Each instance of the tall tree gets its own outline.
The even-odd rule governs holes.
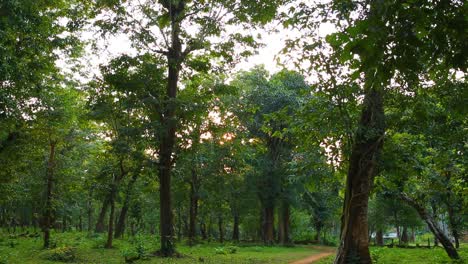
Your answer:
[[[166,88],[161,103],[161,110],[159,115],[158,144],[156,148],[159,155],[158,167],[160,186],[160,216],[161,256],[171,256],[175,253],[171,191],[171,173],[174,162],[174,150],[179,122],[178,114],[182,110],[177,101],[177,95],[182,72],[189,74],[199,71],[211,70],[214,66],[210,60],[212,56],[224,58],[228,63],[233,61],[233,56],[236,50],[236,46],[241,45],[245,48],[256,46],[256,41],[250,35],[229,32],[225,29],[230,25],[241,25],[248,28],[253,24],[261,24],[269,21],[276,15],[276,7],[282,2],[260,1],[255,3],[248,1],[236,1],[232,2],[220,1],[209,2],[203,1],[169,0],[152,1],[145,2],[137,1],[128,1],[124,4],[104,2],[103,5],[116,15],[109,20],[101,20],[97,22],[103,30],[114,32],[123,31],[130,32],[133,46],[141,51],[157,54],[163,57],[167,68],[166,81]]]

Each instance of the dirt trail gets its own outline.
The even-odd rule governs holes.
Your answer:
[[[319,260],[328,256],[332,255],[335,251],[335,248],[316,246],[311,246],[310,248],[322,251],[321,253],[317,253],[310,256],[306,258],[294,261],[289,264],[310,264],[314,263]]]

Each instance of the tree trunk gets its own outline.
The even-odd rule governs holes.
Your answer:
[[[426,223],[431,231],[437,239],[443,246],[448,256],[453,259],[458,259],[460,258],[457,251],[446,235],[439,227],[436,222],[426,210],[424,207],[419,204],[405,193],[400,194],[401,199],[405,201],[417,211],[420,216]]]
[[[451,189],[452,188],[448,187],[447,192],[447,196],[444,202],[447,208],[450,229],[455,241],[455,246],[458,250],[459,246],[459,239],[460,235],[459,230],[462,225],[459,215],[461,214],[461,207],[462,202],[453,194]],[[446,172],[447,185],[450,186],[451,173],[450,172]]]
[[[166,99],[165,105],[163,110],[164,114],[160,115],[160,119],[162,126],[162,132],[159,149],[160,158],[159,165],[160,193],[160,231],[161,241],[160,255],[165,257],[174,255],[175,251],[172,208],[171,186],[172,155],[175,142],[176,126],[176,104],[175,100],[178,89],[179,76],[183,59],[182,48],[180,37],[181,32],[180,27],[180,18],[185,8],[185,1],[164,1],[163,6],[170,11],[171,27],[171,46],[167,52],[168,72]]]
[[[320,236],[323,225],[321,221],[315,221],[315,225],[316,233],[315,238],[314,238],[317,243],[322,243]]]
[[[404,226],[402,232],[401,238],[401,242],[404,244],[407,244],[409,242],[408,231],[406,226]]]
[[[218,227],[219,237],[219,241],[220,243],[224,243],[224,233],[223,220],[222,216],[219,216],[218,219]]]
[[[62,233],[64,233],[67,229],[67,223],[68,225],[67,221],[67,217],[65,213],[62,217]]]
[[[83,222],[81,209],[80,208],[79,215],[78,229],[81,233],[83,230]]]
[[[378,231],[377,229],[376,236],[376,242],[377,246],[384,246],[383,232],[380,228]]]
[[[198,176],[195,170],[195,168],[192,168],[191,173],[192,175],[190,185],[190,197],[189,218],[189,229],[188,233],[189,241],[190,246],[192,246],[195,239],[196,233],[196,221],[198,209]]]
[[[115,176],[113,176],[113,181],[111,186],[110,197],[109,204],[110,202],[110,210],[108,228],[107,242],[106,243],[105,248],[112,248],[113,236],[114,217],[115,209],[115,199],[117,188],[116,183],[117,185]]]
[[[240,235],[239,232],[239,216],[237,212],[235,212],[233,218],[233,227],[232,240],[236,242],[239,242]]]
[[[347,178],[344,204],[343,208],[341,232],[341,240],[334,264],[356,263],[367,264],[372,262],[369,250],[367,210],[368,212],[368,200],[371,187],[376,171],[377,160],[381,150],[385,129],[385,118],[383,108],[383,90],[375,87],[373,79],[365,95],[362,113],[351,154]],[[368,75],[375,75],[378,73],[372,72]]]
[[[273,205],[269,205],[264,208],[264,221],[263,226],[264,244],[267,245],[273,245],[274,241],[274,209]]]
[[[280,240],[279,241],[281,244],[286,245],[290,244],[290,218],[290,209],[289,204],[285,201],[284,200],[281,209],[281,215],[282,223],[281,228],[282,228],[281,232],[280,230],[278,231],[283,233]]]
[[[138,172],[135,172],[129,182],[125,194],[125,199],[116,225],[114,237],[116,238],[120,238],[124,234],[125,228],[125,223],[128,211],[133,190],[133,186],[136,181],[138,177]]]
[[[97,233],[101,233],[104,232],[105,226],[104,222],[105,220],[105,216],[109,206],[110,202],[110,194],[107,194],[103,202],[103,204],[100,211],[95,228],[95,232]]]
[[[278,243],[280,243],[282,244],[284,240],[284,225],[283,218],[281,210],[279,210],[278,215]]]
[[[45,209],[43,219],[44,243],[44,248],[50,248],[50,229],[52,224],[53,206],[53,189],[54,179],[55,157],[55,152],[56,142],[50,142],[50,149],[49,158],[47,166],[47,183],[46,196]]]
[[[92,219],[93,209],[92,204],[93,188],[90,188],[89,193],[89,195],[87,205],[87,220],[88,224],[87,229],[88,229],[88,233],[91,233],[92,231]]]
[[[200,222],[200,230],[202,238],[202,240],[206,240],[207,238],[207,234],[206,225],[204,221]]]

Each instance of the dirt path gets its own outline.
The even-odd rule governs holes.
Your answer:
[[[317,253],[306,258],[294,261],[289,264],[310,264],[314,263],[319,260],[328,256],[332,255],[335,251],[335,249],[334,248],[326,247],[315,246],[311,246],[312,249],[323,251],[323,252],[317,254]]]

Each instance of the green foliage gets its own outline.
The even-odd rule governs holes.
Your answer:
[[[77,258],[76,253],[76,248],[67,246],[62,246],[52,249],[48,250],[45,252],[41,254],[41,258],[52,261],[63,262],[72,262],[76,261]]]

